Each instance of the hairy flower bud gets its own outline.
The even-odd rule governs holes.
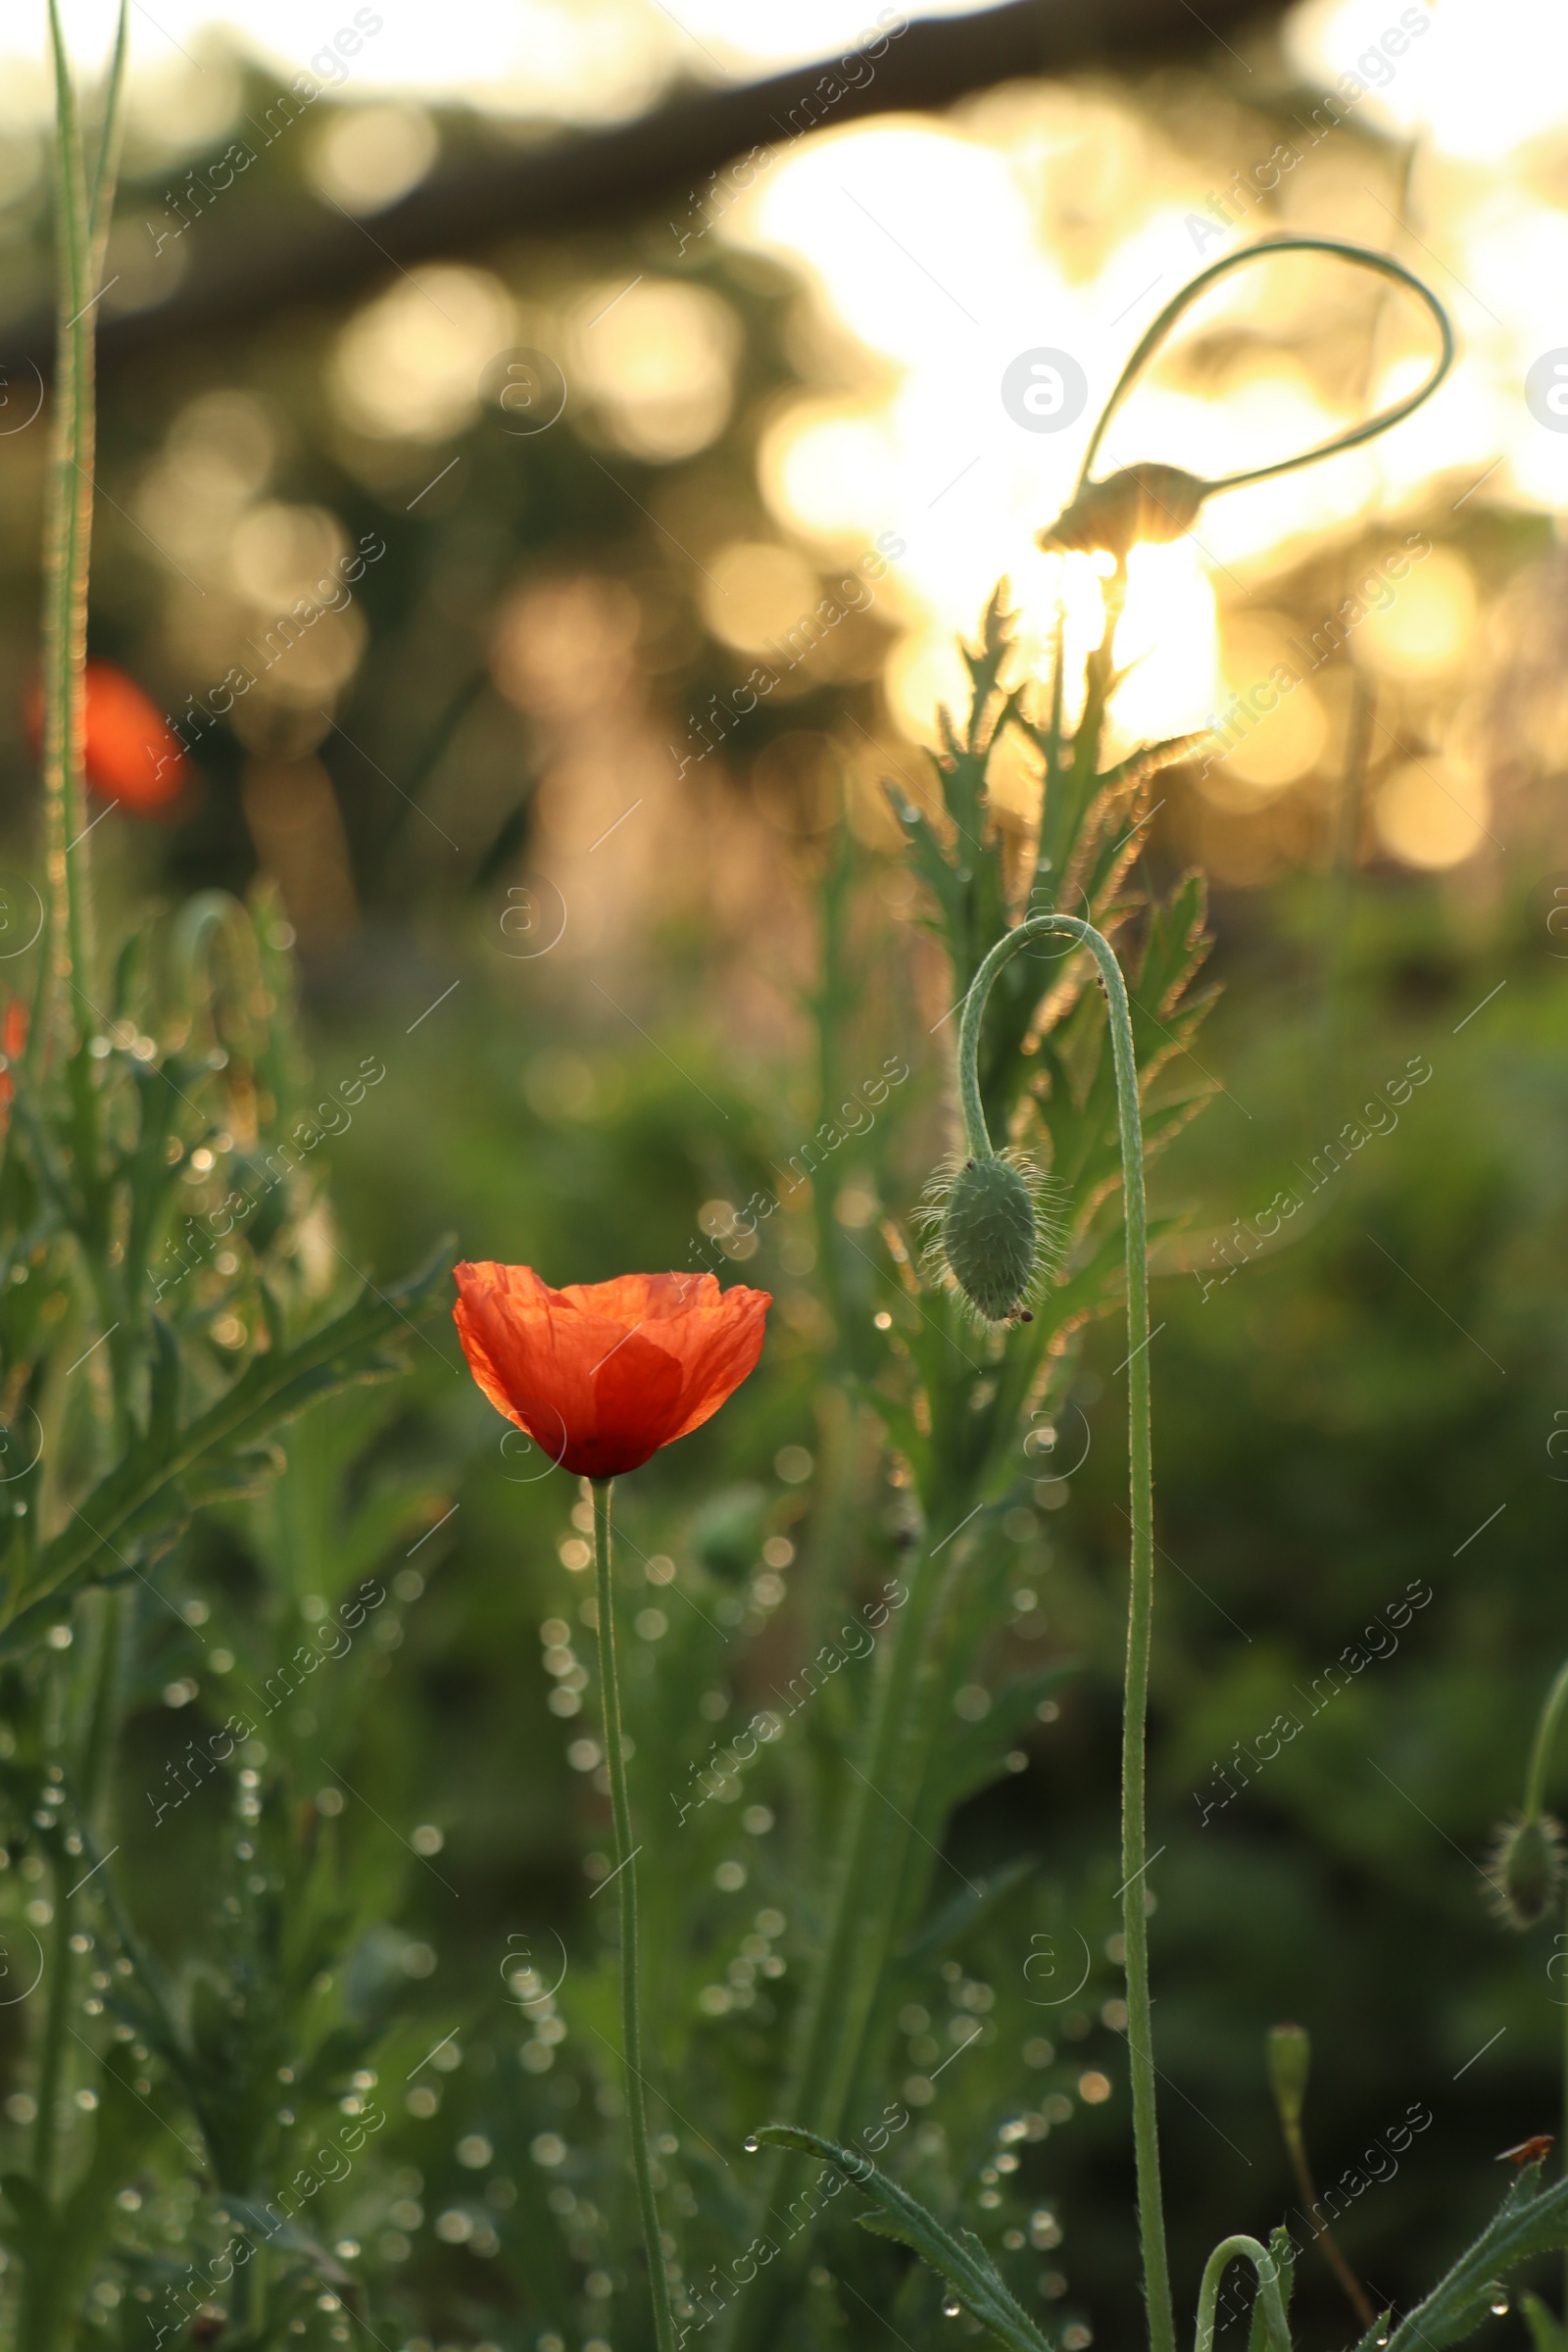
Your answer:
[[[1522,1932],[1538,1924],[1555,1904],[1563,1878],[1563,1838],[1561,1827],[1552,1816],[1544,1814],[1533,1819],[1506,1822],[1499,1831],[1487,1874],[1492,1886],[1494,1911],[1510,1926]]]
[[[1032,1162],[1020,1153],[968,1157],[950,1166],[935,1179],[917,1215],[929,1233],[928,1263],[937,1279],[948,1271],[980,1316],[988,1323],[1003,1323],[1024,1310],[1056,1229],[1043,1213],[1044,1181]]]
[[[1160,464],[1143,464],[1118,471],[1101,482],[1088,484],[1049,530],[1039,533],[1038,542],[1046,551],[1107,552],[1122,562],[1137,543],[1167,543],[1184,535],[1196,521],[1209,484],[1180,468]]]

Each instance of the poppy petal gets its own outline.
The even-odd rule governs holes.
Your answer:
[[[657,1450],[709,1419],[754,1368],[760,1351],[769,1296],[740,1287],[724,1293],[710,1274],[626,1274],[606,1283],[551,1289],[530,1267],[490,1262],[463,1263],[454,1270],[460,1294],[453,1315],[475,1381],[492,1403],[571,1472],[604,1479],[638,1466]]]

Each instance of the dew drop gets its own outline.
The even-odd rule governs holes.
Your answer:
[[[1501,2317],[1508,2313],[1510,2306],[1506,2292],[1499,2290],[1494,2294],[1490,2307],[1493,2316]]]
[[[942,2309],[944,2316],[951,2318],[958,2316],[962,2307],[959,2299],[956,2295],[950,2292],[943,2300]]]
[[[753,2133],[747,2135],[743,2142],[744,2151],[748,2153],[755,2153],[759,2151],[760,2143],[757,2135]]]

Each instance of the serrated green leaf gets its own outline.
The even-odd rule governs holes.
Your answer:
[[[0,1631],[0,1656],[26,1645],[18,1633],[45,1600],[55,1603],[126,1570],[126,1547],[178,1524],[200,1502],[250,1491],[264,1466],[257,1453],[273,1432],[319,1398],[360,1381],[387,1377],[403,1370],[402,1359],[387,1348],[444,1304],[450,1254],[445,1247],[423,1271],[385,1293],[368,1291],[334,1320],[283,1349],[270,1349],[256,1356],[223,1396],[172,1437],[161,1456],[141,1441],[78,1506],[45,1548],[31,1589],[11,1597],[9,1622]]]
[[[911,1974],[944,1956],[952,1944],[991,1916],[1038,1868],[1037,1857],[1025,1854],[992,1872],[973,1888],[963,1888],[940,1908],[914,1935],[899,1956],[900,1968]]]
[[[776,2124],[760,2128],[756,2138],[816,2157],[875,2202],[880,2211],[859,2218],[863,2227],[906,2245],[946,2281],[966,2309],[1014,2352],[1051,2352],[1047,2342],[1008,2290],[980,2240],[967,2230],[956,2238],[919,2201],[860,2154],[798,2127]]]
[[[1269,2241],[1269,2252],[1275,2264],[1280,2299],[1288,2320],[1293,2287],[1296,2250],[1289,2230],[1281,2226],[1274,2229]],[[1249,2338],[1248,2352],[1267,2352],[1268,2337],[1267,2303],[1259,2293],[1253,2300]]]
[[[1471,2334],[1489,2315],[1495,2283],[1529,2257],[1568,2247],[1568,2179],[1560,2180],[1543,2193],[1540,2189],[1540,2162],[1526,2167],[1510,2187],[1493,2220],[1435,2289],[1394,2331],[1387,2352],[1438,2352]]]
[[[1015,1678],[991,1694],[991,1705],[980,1722],[957,1727],[943,1742],[928,1800],[939,1804],[944,1818],[980,1789],[1005,1775],[1004,1757],[1033,1719],[1037,1705],[1076,1673],[1076,1661],[1060,1660],[1035,1674]]]

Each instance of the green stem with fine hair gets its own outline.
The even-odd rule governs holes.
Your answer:
[[[102,265],[117,173],[129,8],[122,3],[108,75],[98,147],[90,183],[84,162],[81,126],[57,2],[50,0],[49,19],[56,86],[57,128],[53,151],[57,249],[57,352],[54,417],[46,493],[44,552],[42,766],[44,775],[47,889],[44,935],[27,1054],[29,1068],[40,1066],[55,1019],[69,1016],[69,993],[86,979],[90,940],[88,896],[83,858],[73,870],[69,858],[84,838],[83,805],[84,693],[89,558],[95,454],[95,296]]]
[[[1292,456],[1205,482],[1204,498],[1220,491],[1259,483],[1366,443],[1414,412],[1438,387],[1454,364],[1455,344],[1452,327],[1442,305],[1421,280],[1390,255],[1339,239],[1291,231],[1261,240],[1214,262],[1181,288],[1152,323],[1126,364],[1097,422],[1082,462],[1075,496],[1083,492],[1106,430],[1146,366],[1182,316],[1218,279],[1256,261],[1300,252],[1324,253],[1357,269],[1367,270],[1410,291],[1425,305],[1437,327],[1441,346],[1433,369],[1418,387],[1360,423]]]
[[[1544,1809],[1546,1780],[1552,1753],[1568,1700],[1568,1660],[1564,1661],[1550,1685],[1541,1710],[1529,1759],[1522,1811],[1524,1824],[1539,1822]],[[1564,2176],[1568,2178],[1568,2001],[1565,2001],[1562,2069],[1562,2159]],[[1568,2253],[1564,2253],[1563,2323],[1568,2326]]]
[[[981,963],[965,999],[957,1043],[960,1102],[969,1151],[977,1157],[992,1152],[978,1086],[978,1045],[986,1002],[1000,970],[1035,939],[1064,935],[1089,949],[1099,967],[1107,1002],[1116,1089],[1124,1200],[1128,1361],[1131,1549],[1122,1766],[1122,1905],[1128,2002],[1128,2029],[1140,2230],[1152,2352],[1175,2352],[1175,2328],[1159,2175],[1144,1875],[1147,1867],[1146,1805],[1146,1735],[1152,1606],[1152,1492],[1146,1200],[1138,1074],[1126,986],[1113,949],[1101,932],[1075,916],[1046,914],[1024,920],[994,947]]]
[[[1253,2237],[1241,2232],[1222,2241],[1212,2252],[1202,2273],[1195,2332],[1195,2352],[1212,2352],[1218,2292],[1224,2271],[1233,2259],[1244,2258],[1252,2263],[1257,2275],[1257,2294],[1263,2305],[1268,2352],[1292,2352],[1289,2328],[1279,2282],[1280,2265],[1273,2255]]]
[[[621,1723],[614,1635],[611,1546],[611,1480],[592,1481],[596,1571],[597,1634],[603,1733],[610,1780],[618,1886],[623,2060],[632,2160],[648,2265],[659,2352],[675,2352],[675,2332],[653,2179],[647,2117],[646,2081],[642,2068],[637,1908],[634,1852]]]
[[[1568,1699],[1568,1661],[1564,1661],[1551,1685],[1541,1710],[1529,1760],[1523,1805],[1523,1817],[1527,1823],[1539,1820],[1544,1809],[1546,1777],[1554,1744]]]

